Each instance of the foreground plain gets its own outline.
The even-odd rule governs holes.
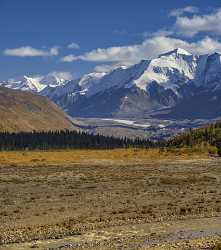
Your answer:
[[[0,152],[0,249],[8,250],[41,249],[170,249],[211,249],[220,241],[221,229],[221,159],[203,154],[193,154],[187,151],[167,152],[162,152],[158,150],[147,150],[129,149],[127,150],[85,150],[40,152]]]

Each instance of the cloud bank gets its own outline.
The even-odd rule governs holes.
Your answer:
[[[74,77],[73,73],[66,71],[52,71],[54,72],[50,72],[48,75],[48,76],[52,76],[56,78],[67,80],[72,80]]]
[[[149,59],[154,58],[160,54],[164,53],[179,47],[185,49],[190,52],[194,54],[203,54],[217,52],[221,52],[221,43],[217,40],[210,37],[206,37],[202,39],[195,42],[189,42],[184,40],[171,37],[161,36],[157,36],[155,37],[146,39],[143,43],[127,46],[122,46],[106,48],[99,48],[78,56],[73,55],[69,55],[62,58],[62,62],[70,62],[78,60],[88,61],[95,62],[123,62],[135,63],[143,59]]]
[[[202,32],[213,33],[211,34],[221,35],[221,8],[217,10],[216,11],[206,15],[195,15],[191,17],[183,16],[177,16],[177,18],[174,27],[174,32],[179,33],[177,34],[185,36],[189,37],[192,37]]]

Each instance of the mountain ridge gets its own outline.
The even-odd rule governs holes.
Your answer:
[[[49,84],[41,90],[36,92],[40,95],[47,96],[65,110],[70,116],[97,117],[151,117],[156,113],[168,111],[164,118],[172,116],[176,118],[176,114],[183,110],[185,103],[195,102],[194,98],[199,98],[202,102],[202,107],[208,105],[216,109],[213,113],[211,117],[220,113],[221,101],[215,101],[216,97],[221,95],[221,55],[217,53],[202,55],[194,55],[183,49],[179,48],[160,55],[156,58],[149,60],[143,60],[136,64],[129,66],[124,66],[116,68],[111,71],[102,73],[94,72],[85,75],[78,79],[64,82],[54,86]],[[196,109],[193,113],[190,108],[184,112],[183,119],[198,117]],[[197,92],[203,93],[200,97]],[[200,118],[204,117],[203,111]],[[211,104],[211,100],[214,100],[214,104]],[[206,91],[208,95],[203,94]]]

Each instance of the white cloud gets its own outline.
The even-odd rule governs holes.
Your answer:
[[[205,37],[205,38],[198,41],[197,42],[189,43],[186,42],[186,46],[184,46],[184,50],[185,49],[189,51],[194,54],[207,54],[216,52],[221,53],[221,42],[215,39],[213,39],[209,37]]]
[[[183,16],[178,16],[175,23],[174,27],[174,31],[179,34],[182,35],[189,37],[196,35],[201,32],[208,32],[214,34],[221,35],[221,8],[210,14],[204,15],[195,15],[191,17]]]
[[[72,55],[73,54],[65,56],[62,58],[61,57],[61,61],[64,62],[72,62],[78,60],[79,60],[78,56]]]
[[[79,44],[72,42],[74,43],[70,43],[67,47],[69,49],[80,49],[80,48]]]
[[[149,38],[153,37],[166,36],[164,37],[170,36],[174,34],[174,31],[167,29],[160,29],[160,30],[153,32],[144,32],[143,35],[144,38]]]
[[[57,56],[59,53],[59,48],[60,47],[57,46],[53,47],[47,52],[48,56]]]
[[[120,63],[108,64],[102,64],[98,65],[93,69],[97,72],[100,73],[109,72],[120,67],[124,66],[128,67],[126,66],[131,66],[132,63],[128,62],[122,62],[124,63],[118,62]]]
[[[80,60],[86,61],[103,62],[117,62],[129,60],[133,60],[136,61],[138,56],[140,58],[141,55],[138,55],[140,51],[140,47],[142,47],[142,45],[134,45],[130,46],[112,47],[104,49],[100,48],[99,48],[78,56],[72,55],[68,55],[60,59],[64,62],[70,62]]]
[[[182,15],[186,13],[192,13],[190,14],[198,13],[199,11],[199,9],[197,7],[193,6],[185,6],[187,7],[175,9],[170,12],[169,14],[170,16],[174,16],[177,17]]]
[[[165,28],[150,34],[148,33],[144,33],[145,40],[139,44],[124,46],[118,46],[106,48],[98,48],[77,56],[72,54],[64,56],[61,61],[65,62],[71,62],[79,60],[105,63],[96,67],[96,70],[101,71],[111,70],[115,64],[128,64],[135,63],[142,59],[149,59],[154,58],[160,54],[164,53],[179,47],[185,49],[194,54],[204,54],[216,52],[221,52],[221,42],[214,38],[208,36],[209,32],[212,34],[221,34],[221,8],[213,13],[205,15],[197,15],[198,8],[193,6],[188,6],[171,11],[170,16],[176,16],[175,24],[170,28]],[[200,32],[207,32],[207,36],[192,42],[188,40],[174,37],[175,35],[186,36],[194,36]],[[188,13],[193,15],[184,15]],[[114,65],[110,65],[112,62]]]
[[[68,80],[72,80],[74,77],[72,73],[71,72],[63,71],[53,71],[55,72],[51,72],[47,75],[50,76],[51,76],[61,79]]]
[[[9,49],[4,50],[4,52],[3,53],[8,56],[26,57],[36,57],[53,56],[57,56],[59,53],[59,48],[57,47],[53,47],[48,50],[49,51],[45,50],[37,49],[30,46],[24,46],[24,47]]]
[[[79,59],[89,61],[111,62],[114,62],[130,60],[136,60],[136,58],[141,56],[141,54],[140,53],[143,46],[144,45],[133,45],[129,46],[113,47],[112,47],[105,49],[99,48],[90,52],[86,53],[83,55],[76,57]]]
[[[107,64],[100,64],[102,65],[98,65],[95,67],[95,71],[101,73],[105,72],[109,72],[115,68],[115,66]]]
[[[161,36],[155,37],[146,39],[143,43],[129,46],[110,47],[105,49],[99,48],[86,53],[79,56],[70,55],[63,58],[62,57],[62,61],[69,62],[78,60],[98,62],[114,62],[123,64],[135,63],[142,59],[149,59],[154,58],[160,54],[164,53],[179,47],[185,49],[194,54],[201,54],[217,52],[221,52],[221,43],[217,40],[213,39],[209,37],[206,37],[195,42],[189,42],[184,40],[171,37]]]

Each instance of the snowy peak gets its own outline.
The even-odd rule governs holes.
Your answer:
[[[88,97],[115,89],[124,89],[137,88],[140,90],[148,93],[150,86],[156,85],[161,88],[172,91],[175,95],[180,97],[180,90],[183,86],[191,84],[198,87],[201,86],[221,85],[221,55],[217,53],[209,55],[196,56],[181,48],[177,48],[177,49],[167,52],[152,60],[143,60],[134,65],[125,67],[124,66],[120,66],[108,72],[95,72],[86,74],[79,79],[73,80],[67,80],[65,72],[59,75],[55,72],[43,77],[32,77],[24,76],[23,79],[15,80],[11,80],[0,84],[7,87],[17,89],[26,90],[38,93],[42,95],[46,95],[51,98],[65,96],[70,96],[74,97],[83,96]]]
[[[39,78],[33,78],[25,76],[21,77],[23,78],[13,79],[11,79],[7,81],[3,82],[0,83],[0,85],[5,87],[17,90],[29,91],[34,92],[39,92],[44,89],[44,85],[43,85],[39,82]]]
[[[46,87],[56,87],[67,84],[67,80],[48,74],[50,75],[45,76],[31,77],[25,75],[25,76],[15,79],[11,79],[7,81],[1,82],[0,81],[0,86],[3,86],[8,88],[20,90],[33,92],[35,93],[39,93],[43,91]]]
[[[91,96],[113,88],[130,88],[134,86],[144,91],[147,91],[151,83],[156,83],[166,89],[171,89],[178,96],[177,89],[187,83],[194,80],[198,77],[202,75],[202,72],[210,71],[213,69],[207,70],[210,68],[214,68],[214,63],[216,69],[220,67],[220,55],[217,53],[210,56],[202,57],[192,55],[187,51],[181,48],[177,48],[177,49],[167,52],[152,60],[143,60],[134,65],[125,67],[120,66],[108,72],[95,72],[84,75],[79,80],[71,81],[66,80],[55,72],[43,77],[27,77],[26,75],[22,81],[15,81],[9,83],[8,87],[17,89],[28,90],[50,96],[58,96],[67,94],[73,96],[78,95]],[[206,75],[203,79],[207,79]],[[214,75],[212,72],[210,75]]]
[[[187,56],[192,56],[192,54],[185,50],[181,48],[177,48],[177,49],[164,53],[160,55],[159,54],[159,58],[164,56],[168,57],[169,56],[180,56],[178,55],[184,56],[182,55]]]
[[[148,65],[147,69],[144,72],[139,79],[135,80],[136,86],[143,90],[147,90],[149,84],[154,82],[164,87],[164,88],[173,90],[176,94],[176,89],[180,87],[181,85],[185,84],[191,80],[193,80],[196,74],[197,69],[197,65],[196,58],[186,51],[181,49],[177,49],[172,51],[171,51],[162,55],[155,59],[152,59]]]
[[[175,53],[185,55],[190,55],[192,54],[187,51],[181,48],[177,48],[176,50],[175,48]]]
[[[45,87],[45,85],[41,84],[39,80],[39,78],[33,78],[26,76],[25,75],[23,79],[20,83],[26,91],[27,90],[32,90],[30,91],[38,92],[42,91]]]
[[[136,79],[142,75],[145,70],[146,70],[149,63],[149,61],[142,60],[140,63],[130,66],[131,67],[121,66],[107,73],[97,73],[97,72],[84,75],[80,80],[79,79],[78,85],[81,90],[77,90],[80,95],[91,96],[105,91],[112,88],[120,88],[124,87],[126,88],[130,87],[134,85],[133,80]]]

